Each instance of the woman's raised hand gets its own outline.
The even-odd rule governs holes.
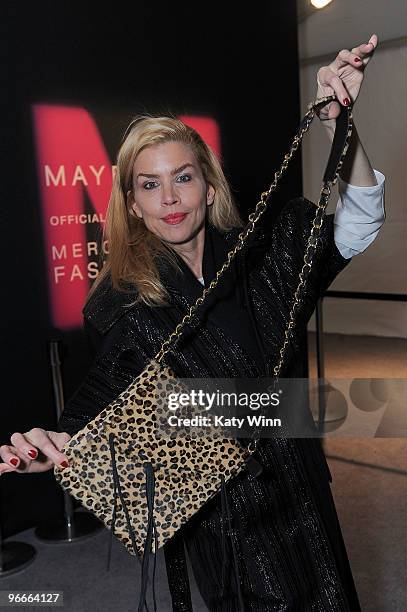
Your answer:
[[[43,472],[52,469],[56,463],[63,468],[68,466],[68,459],[60,450],[71,437],[67,432],[61,432],[47,431],[40,428],[34,428],[23,434],[18,432],[13,433],[10,439],[12,445],[4,445],[0,446],[0,476],[6,472],[29,473],[34,473]]]
[[[378,37],[374,33],[367,44],[362,44],[349,50],[345,49],[341,50],[331,64],[322,67],[318,70],[317,77],[317,82],[318,86],[316,98],[319,98],[335,94],[340,102],[346,106],[355,102],[360,90],[364,76],[364,69],[372,57],[378,43]],[[321,120],[335,119],[339,116],[340,110],[339,104],[335,101],[324,107],[318,111],[318,115]]]

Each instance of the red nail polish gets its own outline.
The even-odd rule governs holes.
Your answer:
[[[68,461],[64,460],[65,461],[62,461],[60,465],[61,465],[61,467],[65,468],[69,466]]]
[[[358,63],[361,62],[361,59],[357,57],[356,57],[354,61]]]
[[[20,461],[16,458],[12,458],[11,460],[10,458],[10,462],[13,466],[17,466],[19,462]]]
[[[343,101],[343,103],[345,106],[349,106],[350,104],[350,102],[349,98],[345,98]]]
[[[31,450],[28,451],[28,455],[32,458],[36,458],[37,456],[37,451],[29,449]]]

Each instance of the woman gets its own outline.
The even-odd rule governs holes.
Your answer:
[[[96,357],[89,373],[66,407],[55,433],[37,428],[23,434],[16,432],[11,437],[11,444],[0,447],[0,471],[37,472],[68,463],[61,450],[64,444],[127,386],[144,367],[215,274],[235,242],[242,224],[218,160],[195,131],[173,118],[140,117],[132,123],[120,150],[106,224],[109,258],[93,287],[83,312],[85,328],[94,343]],[[164,547],[174,611],[192,610],[184,551],[185,544],[202,597],[211,611],[261,611],[284,610],[343,611],[360,609],[330,489],[330,474],[318,439],[263,439],[256,456],[263,469],[259,477],[244,472],[228,484],[237,563],[233,563],[231,541],[227,542],[228,567],[222,568],[220,496],[213,498]],[[205,305],[198,326],[186,333],[176,350],[166,360],[178,377],[250,377],[270,374],[283,338],[289,305],[295,289],[314,212],[313,204],[300,197],[286,205],[270,233],[264,223],[247,252],[222,279],[215,298]],[[383,174],[373,171],[355,132],[341,175],[342,207],[324,219],[319,252],[315,257],[295,342],[281,376],[302,376],[298,369],[301,340],[318,298],[352,257],[373,242],[383,220]],[[317,98],[335,93],[344,104],[357,99],[365,68],[378,42],[374,34],[367,45],[340,52],[332,64],[319,70]],[[319,115],[330,133],[339,107],[335,101]],[[222,570],[226,570],[226,589],[222,589]],[[357,214],[351,216],[356,201]]]

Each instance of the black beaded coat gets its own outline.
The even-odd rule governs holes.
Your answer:
[[[228,483],[231,537],[225,544],[221,536],[222,513],[220,495],[213,497],[164,547],[173,611],[192,611],[184,550],[185,546],[201,596],[211,612],[236,612],[242,608],[249,612],[295,611],[330,612],[360,611],[360,607],[330,488],[331,476],[319,438],[275,438],[262,441],[256,455],[264,470],[257,477],[245,471]],[[304,197],[287,202],[276,220],[269,229],[266,215],[253,234],[247,248],[237,257],[216,288],[200,308],[198,323],[184,332],[174,351],[166,355],[166,361],[179,378],[235,378],[269,376],[277,362],[291,306],[316,206]],[[125,292],[113,290],[107,277],[84,309],[84,327],[96,350],[94,362],[80,386],[68,402],[57,428],[72,435],[87,424],[140,373],[203,290],[202,285],[179,256],[182,273],[177,275],[163,260],[158,262],[161,277],[171,296],[169,305],[152,307],[139,304],[127,309],[125,305],[134,300],[136,289]],[[350,261],[341,255],[334,241],[334,214],[325,216],[294,335],[280,377],[301,377],[301,347],[307,324],[318,299]],[[204,283],[208,286],[236,241],[240,231],[236,228],[223,234],[206,221],[203,267]],[[228,587],[222,592],[221,577],[225,570]]]

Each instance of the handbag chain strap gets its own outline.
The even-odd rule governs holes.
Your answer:
[[[341,105],[341,114],[336,121],[336,128],[330,156],[324,176],[323,184],[304,257],[302,269],[299,275],[299,281],[289,315],[289,321],[285,331],[285,336],[283,344],[279,352],[279,360],[273,370],[275,377],[279,376],[284,360],[285,354],[295,322],[295,318],[301,302],[300,297],[311,268],[314,255],[323,222],[323,218],[331,193],[331,186],[336,183],[339,171],[343,163],[349,144],[353,123],[351,106],[345,108]],[[271,195],[275,190],[280,178],[285,171],[294,153],[298,148],[304,135],[308,130],[316,114],[316,110],[337,99],[336,95],[329,95],[315,100],[308,105],[308,111],[301,122],[300,127],[294,138],[289,151],[285,156],[279,170],[275,172],[274,179],[267,191],[262,192],[261,197],[254,210],[248,217],[248,222],[244,229],[239,235],[235,247],[229,251],[226,260],[213,279],[180,322],[175,329],[164,342],[154,359],[159,363],[180,337],[184,326],[189,323],[210,292],[216,287],[221,277],[229,267],[234,258],[243,247],[248,237],[254,230],[256,224],[266,209]],[[339,141],[339,156],[335,151]],[[339,133],[338,125],[342,132]]]

